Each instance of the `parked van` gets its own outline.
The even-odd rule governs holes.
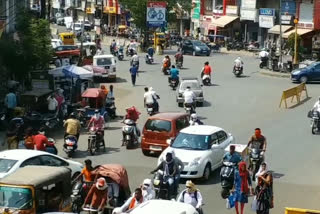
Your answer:
[[[116,81],[116,60],[114,56],[112,55],[95,55],[93,59],[93,66],[97,66],[102,67],[106,69],[108,74],[107,78],[111,80]]]

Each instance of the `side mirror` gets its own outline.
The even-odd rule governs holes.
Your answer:
[[[218,149],[219,147],[219,145],[215,144],[214,143],[211,147],[211,149]]]
[[[169,146],[170,145],[173,143],[174,139],[175,138],[170,138],[166,140],[166,142]]]

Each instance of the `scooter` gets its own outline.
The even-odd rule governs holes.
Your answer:
[[[123,140],[126,147],[128,149],[134,148],[138,143],[138,134],[135,132],[137,132],[136,128],[137,129],[134,121],[129,119],[126,119],[124,122],[125,125],[123,126],[122,130],[124,139]]]
[[[243,68],[239,66],[234,66],[233,71],[233,72],[236,77],[240,77],[242,73],[242,70]]]
[[[258,149],[252,148],[254,149],[250,149],[250,155],[249,155],[251,166],[250,166],[252,174],[252,180],[255,180],[255,176],[259,169],[263,159],[263,154],[262,154],[260,149]]]
[[[170,68],[168,67],[163,67],[162,65],[162,71],[164,74],[165,75],[169,75],[170,73]]]
[[[145,60],[146,64],[153,64],[154,60],[153,57],[148,54],[145,56]]]
[[[172,90],[175,90],[178,85],[178,81],[179,80],[175,79],[170,78],[170,88],[171,86]]]
[[[110,117],[110,118],[114,119],[116,116],[116,109],[114,99],[114,97],[110,98],[107,98],[106,105],[106,110],[107,112]]]
[[[125,58],[124,57],[123,47],[120,47],[118,53],[118,55],[117,56],[119,61],[121,61]]]
[[[160,199],[169,200],[172,198],[175,198],[174,194],[169,192],[169,177],[165,177],[163,171],[159,170],[154,175],[153,181],[154,187],[156,194],[156,199]],[[173,185],[175,184],[170,184]]]
[[[221,195],[223,199],[224,199],[228,198],[230,194],[230,190],[233,188],[234,182],[234,176],[236,164],[232,162],[228,162],[224,161],[222,166],[220,174],[221,182],[221,188],[222,186]]]
[[[202,81],[203,85],[207,86],[211,85],[211,76],[209,75],[204,74],[202,78]]]
[[[186,112],[190,117],[192,113],[195,113],[194,105],[191,103],[184,103],[184,107]]]
[[[268,67],[268,57],[263,57],[260,59],[260,63],[259,66],[261,69],[265,67]]]
[[[78,146],[77,144],[77,140],[76,136],[70,135],[69,135],[65,137],[64,140],[63,150],[64,150],[68,157],[72,157],[72,155],[76,150]]]
[[[151,116],[155,114],[156,112],[155,111],[154,104],[146,104],[147,110],[148,115]]]
[[[318,111],[314,110],[312,112],[311,124],[311,128],[312,134],[315,134],[320,131],[320,120],[319,122],[320,117],[320,113]]]

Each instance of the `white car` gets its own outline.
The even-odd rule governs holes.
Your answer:
[[[159,165],[165,158],[165,156],[169,148],[173,150],[176,157],[180,159],[184,164],[184,168],[181,173],[181,177],[189,179],[202,178],[202,177],[206,180],[208,180],[212,171],[218,168],[222,165],[222,161],[225,151],[229,144],[234,144],[234,137],[230,133],[226,133],[223,129],[218,127],[205,125],[200,125],[198,126],[190,126],[186,128],[182,129],[175,139],[167,149],[163,151],[158,160]]]
[[[83,166],[82,164],[74,161],[64,159],[56,155],[41,151],[33,150],[19,149],[14,150],[7,150],[0,152],[0,180],[5,177],[14,172],[19,168],[30,165],[48,166],[63,167],[68,167],[72,172],[72,177],[74,178],[81,173]]]
[[[59,39],[51,39],[51,45],[54,50],[56,48],[63,45],[62,41]]]
[[[164,214],[162,213],[169,214],[198,214],[194,207],[188,204],[174,201],[164,200],[150,200],[143,203],[128,213],[133,214]]]
[[[114,56],[109,54],[110,55],[95,55],[93,58],[93,66],[97,66],[102,67],[106,69],[108,74],[106,76],[102,76],[102,77],[106,77],[111,80],[115,81],[116,79],[116,60]]]

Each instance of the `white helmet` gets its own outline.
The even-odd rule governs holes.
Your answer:
[[[237,60],[241,60],[241,59],[240,55],[238,58],[237,56]]]
[[[192,115],[191,113],[191,117],[190,115],[192,121],[196,121],[197,120],[197,116],[194,112]]]

